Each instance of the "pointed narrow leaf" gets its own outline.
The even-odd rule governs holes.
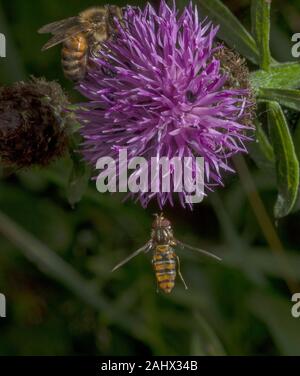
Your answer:
[[[294,89],[300,87],[300,65],[297,61],[296,63],[288,63],[278,64],[273,66],[267,71],[261,70],[255,71],[251,73],[251,86],[258,95],[261,88]]]
[[[231,47],[236,50],[242,55],[248,59],[255,64],[259,65],[259,53],[255,41],[251,35],[244,27],[240,22],[232,13],[221,1],[217,0],[198,0],[197,2],[202,13],[206,15],[216,24],[220,25],[219,37],[227,43]]]
[[[270,12],[271,2],[267,0],[252,0],[251,12],[252,24],[252,33],[254,36],[259,53],[259,57],[260,67],[265,70],[269,69],[271,62],[271,57],[269,45],[270,31]]]
[[[290,213],[295,203],[297,197],[299,184],[299,165],[295,150],[287,122],[280,106],[277,102],[268,102],[267,106],[268,110],[268,118],[271,138],[274,150],[276,161],[276,167],[278,191],[278,197],[274,209],[274,214],[277,219],[285,216]]]
[[[299,111],[300,111],[300,90],[284,89],[261,88],[259,92],[258,99],[261,100],[267,100],[276,101],[285,106],[294,110]]]
[[[298,158],[299,162],[300,160],[300,119],[299,119],[296,125],[295,131],[294,131],[293,135],[293,139],[295,147],[296,154]]]

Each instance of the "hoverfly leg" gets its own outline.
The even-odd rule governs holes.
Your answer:
[[[177,261],[178,271],[177,269],[178,273],[178,274],[181,280],[182,281],[185,288],[187,290],[188,288],[184,279],[181,273],[180,266],[180,260],[178,256],[176,254]]]
[[[177,244],[178,245],[183,249],[185,248],[196,251],[203,254],[207,256],[215,259],[219,261],[222,261],[222,259],[218,256],[212,253],[189,245],[181,242],[181,241],[176,240]]]

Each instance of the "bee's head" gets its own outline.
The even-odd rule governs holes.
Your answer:
[[[106,5],[105,7],[108,13],[108,17],[110,22],[113,23],[115,17],[119,19],[120,21],[123,17],[122,8],[119,7],[114,5]]]
[[[105,12],[105,11],[103,7],[90,7],[79,14],[82,19],[89,22],[90,23],[94,24],[95,28],[99,26],[99,24],[103,23],[103,19]]]
[[[110,16],[115,17],[121,18],[123,17],[122,8],[121,8],[116,5],[106,5],[106,8],[109,13]]]
[[[116,20],[116,18],[119,22],[119,24],[123,25],[123,15],[122,8],[119,7],[114,5],[107,5],[105,6],[106,14],[106,24],[108,28],[110,36],[118,33],[118,26]]]
[[[155,218],[152,225],[152,228],[165,227],[167,227],[166,228],[171,226],[171,222],[166,218],[164,217],[163,213],[159,213],[161,214],[154,214]]]

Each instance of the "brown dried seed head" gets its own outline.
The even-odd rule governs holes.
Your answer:
[[[250,82],[250,72],[247,65],[246,60],[235,52],[224,45],[219,44],[218,48],[219,47],[214,55],[214,57],[220,61],[221,68],[228,78],[224,88],[229,89],[245,89],[249,92],[246,96],[247,102],[247,106],[244,112],[242,119],[239,120],[242,124],[250,126],[253,125],[253,120],[255,116],[256,104],[255,98]]]
[[[58,83],[54,82],[48,82],[43,79],[32,78],[29,82],[19,82],[7,87],[0,87],[0,163],[6,166],[12,166],[18,168],[30,167],[34,165],[43,166],[47,165],[55,159],[63,155],[67,149],[68,139],[68,131],[66,126],[66,122],[69,115],[63,110],[68,106],[68,101],[63,91]]]

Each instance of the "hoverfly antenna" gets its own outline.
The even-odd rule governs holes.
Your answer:
[[[164,219],[164,215],[162,211],[159,216],[159,221],[161,227],[162,225],[162,223]]]
[[[156,223],[160,223],[159,224],[160,227],[164,218],[163,212],[159,213],[161,214],[153,213],[154,218],[155,216]]]

